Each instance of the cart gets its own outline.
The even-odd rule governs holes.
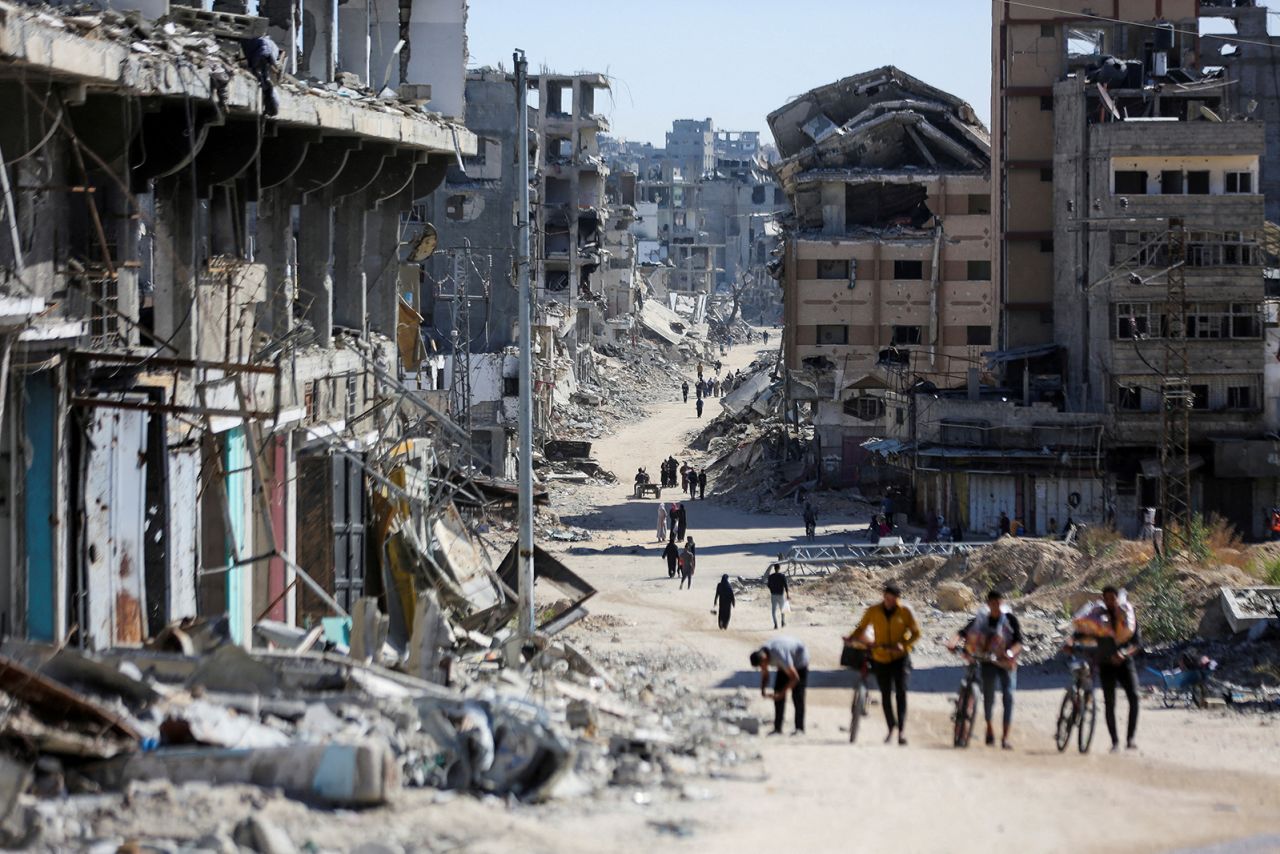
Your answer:
[[[1159,679],[1162,690],[1162,702],[1166,708],[1173,708],[1179,705],[1188,707],[1203,708],[1207,705],[1207,696],[1209,688],[1209,668],[1193,669],[1176,668],[1171,670],[1158,670],[1147,667],[1147,671]]]
[[[636,483],[633,490],[633,498],[640,499],[650,497],[657,499],[661,499],[661,488],[658,484],[652,483]]]

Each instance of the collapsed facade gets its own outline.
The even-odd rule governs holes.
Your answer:
[[[233,641],[248,646],[258,619],[307,624],[349,612],[357,598],[384,590],[368,496],[376,488],[404,494],[387,476],[387,454],[422,441],[414,467],[463,449],[455,429],[427,402],[404,391],[399,375],[417,367],[416,324],[408,321],[401,302],[402,240],[420,241],[413,202],[431,193],[456,155],[475,155],[475,136],[424,107],[435,97],[456,116],[463,72],[465,3],[414,2],[412,18],[431,11],[439,30],[406,21],[406,44],[393,80],[411,100],[363,84],[386,63],[368,55],[371,33],[347,18],[368,6],[307,10],[309,26],[324,38],[292,39],[278,20],[174,6],[138,13],[61,14],[47,7],[8,6],[0,19],[0,95],[11,119],[0,128],[5,234],[0,243],[0,448],[5,486],[0,528],[0,622],[6,635],[99,648],[140,643],[181,617],[227,615]],[[269,32],[283,43],[278,75],[262,36]],[[403,499],[421,510],[425,494],[444,495],[436,483]]]
[[[983,349],[990,347],[998,324],[991,274],[989,141],[971,106],[890,66],[817,88],[768,115],[781,160],[773,167],[793,209],[784,224],[782,279],[785,319],[784,350],[789,402],[810,407],[825,481],[858,482],[868,455],[862,444],[871,437],[906,436],[910,428],[906,390],[921,382],[933,387],[964,386]]]

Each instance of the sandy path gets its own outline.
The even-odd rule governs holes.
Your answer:
[[[676,849],[741,852],[766,849],[852,850],[862,840],[882,850],[878,835],[888,831],[898,851],[989,851],[1001,842],[1019,851],[1163,851],[1240,839],[1231,851],[1280,850],[1280,729],[1267,718],[1222,713],[1166,711],[1144,701],[1137,753],[1107,755],[1108,739],[1101,718],[1093,754],[1056,753],[1051,732],[1064,674],[1026,672],[1018,700],[1014,753],[976,746],[960,752],[949,747],[949,699],[959,671],[933,653],[916,656],[908,748],[883,746],[880,710],[873,706],[862,744],[847,744],[847,678],[835,668],[840,635],[856,615],[837,622],[806,611],[801,597],[790,632],[807,641],[814,659],[807,737],[757,738],[768,776],[764,782],[710,782],[708,801],[555,810],[556,850],[602,850],[602,838],[619,850]],[[626,618],[636,626],[617,630],[622,647],[645,648],[657,640],[696,651],[720,663],[721,669],[690,674],[709,691],[757,685],[745,658],[772,631],[766,595],[740,605],[728,632],[719,632],[709,611],[714,584],[722,573],[755,575],[800,532],[799,516],[753,515],[709,500],[689,502],[689,530],[700,546],[695,590],[679,592],[666,576],[654,538],[655,501],[629,501],[626,484],[638,464],[655,473],[658,461],[673,451],[679,459],[688,437],[701,426],[690,403],[658,403],[649,418],[597,443],[596,454],[622,481],[617,487],[580,489],[560,508],[567,522],[593,529],[591,547],[644,546],[643,554],[565,554],[564,559],[601,590],[590,610]],[[726,361],[727,370],[749,364],[757,347],[737,346]],[[675,822],[693,831],[688,838],[659,835],[652,822]],[[866,519],[823,519],[824,525],[843,528]],[[762,699],[754,707],[763,718],[772,714],[772,704]],[[719,408],[713,399],[707,417]]]

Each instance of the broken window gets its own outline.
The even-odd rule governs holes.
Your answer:
[[[773,193],[773,204],[776,206],[780,206],[786,204],[786,199],[784,190],[780,187],[775,187]]]
[[[990,260],[971,260],[966,262],[966,279],[970,281],[987,281],[991,280],[992,269]]]
[[[1227,172],[1225,175],[1225,192],[1229,194],[1250,194],[1253,192],[1252,187],[1252,174],[1249,172]]]
[[[967,199],[967,213],[970,215],[983,215],[991,213],[990,198],[990,194],[968,194]]]
[[[766,193],[767,187],[764,185],[757,185],[752,188],[752,203],[758,205],[766,203]]]
[[[1055,34],[1055,26],[1051,23],[1042,23],[1040,26],[1040,38],[1054,38]]]
[[[1050,95],[1042,95],[1040,98],[1040,111],[1053,111],[1053,97]]]
[[[845,325],[817,325],[817,344],[822,345],[844,345],[848,343],[848,327]]]
[[[1206,195],[1210,193],[1210,172],[1207,170],[1186,171],[1186,194]]]
[[[1117,170],[1114,175],[1114,194],[1140,195],[1147,193],[1147,171],[1135,170]]]
[[[1105,44],[1105,32],[1102,28],[1068,27],[1066,31],[1066,49],[1068,58],[1101,56],[1104,52]]]
[[[894,260],[894,273],[893,278],[896,280],[920,280],[924,278],[923,262],[918,260]]]
[[[1183,174],[1181,170],[1163,170],[1160,177],[1161,189],[1161,194],[1183,194]]]
[[[1052,167],[1040,168],[1040,178],[1041,182],[1053,182],[1053,171]]]
[[[1115,402],[1117,409],[1127,411],[1142,411],[1142,399],[1141,388],[1136,385],[1117,384]]]
[[[1193,384],[1189,386],[1192,397],[1191,404],[1191,408],[1195,410],[1209,410],[1209,386],[1206,384]]]
[[[849,279],[850,266],[848,260],[819,259],[817,262],[817,279],[828,279],[845,281]]]
[[[1163,336],[1163,317],[1154,303],[1117,303],[1115,307],[1115,339],[1143,339]]]
[[[1230,307],[1230,315],[1231,337],[1239,339],[1257,338],[1261,337],[1261,317],[1258,305],[1245,303],[1232,303]]]
[[[843,410],[846,415],[865,421],[878,421],[883,417],[886,409],[884,401],[879,398],[862,396],[848,399],[843,403]]]
[[[1227,408],[1233,410],[1251,410],[1255,408],[1255,400],[1254,389],[1249,385],[1227,386]]]
[[[1048,239],[1041,239],[1039,242],[1039,251],[1043,253],[1053,253],[1054,249],[1054,240],[1050,238]]]
[[[973,346],[989,346],[991,343],[991,327],[987,325],[968,325],[966,328],[966,344]]]
[[[921,344],[923,338],[922,331],[922,327],[918,325],[896,325],[892,327],[892,338],[891,343],[894,345],[917,345]]]

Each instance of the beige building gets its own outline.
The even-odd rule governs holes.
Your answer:
[[[992,154],[996,204],[993,215],[998,251],[993,275],[1002,310],[1001,346],[1011,349],[1054,341],[1054,86],[1070,69],[1087,65],[1106,55],[1122,55],[1144,61],[1135,71],[1139,89],[1161,53],[1169,67],[1178,68],[1196,61],[1197,0],[1117,0],[1101,5],[1091,0],[1061,0],[1044,9],[993,0],[993,33]],[[1099,15],[1144,24],[1125,28],[1108,23]]]
[[[768,116],[782,161],[774,168],[793,208],[786,223],[782,278],[785,318],[785,353],[791,401],[810,404],[826,475],[856,481],[866,438],[905,433],[907,421],[903,391],[922,380],[944,388],[965,385],[969,371],[994,344],[998,308],[991,281],[992,255],[989,137],[968,104],[888,66],[815,89]]]

